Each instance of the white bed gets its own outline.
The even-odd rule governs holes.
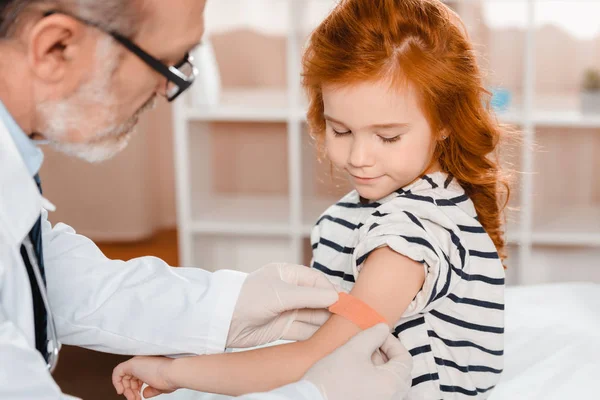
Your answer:
[[[490,398],[491,400],[534,399],[554,400],[577,399],[595,399],[600,398],[597,385],[600,368],[600,285],[588,283],[574,283],[508,288],[506,294],[506,318],[505,367],[502,379]]]
[[[600,285],[588,283],[572,283],[506,288],[506,299],[505,369],[500,383],[491,395],[490,400],[539,400],[591,399],[600,398],[596,382],[600,382],[598,375],[600,371]],[[160,398],[174,400],[215,400],[230,399],[230,397],[204,394],[187,391],[181,391]]]

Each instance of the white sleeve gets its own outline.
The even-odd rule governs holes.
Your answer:
[[[285,386],[267,393],[262,393],[252,394],[236,397],[236,399],[243,400],[325,400],[320,392],[315,385],[308,381],[304,380]]]
[[[6,316],[2,304],[0,304],[0,399],[23,400],[65,400],[74,398],[63,394],[51,376],[41,355],[36,349],[31,347],[22,333]]]
[[[434,212],[422,217],[407,211],[392,210],[388,213],[376,213],[368,219],[360,231],[359,243],[353,253],[355,278],[357,277],[362,266],[370,253],[377,248],[386,246],[398,253],[403,255],[423,265],[425,273],[425,281],[422,288],[408,307],[403,316],[407,317],[432,309],[451,292],[454,286],[461,280],[466,261],[467,250],[463,245],[458,233],[448,222]],[[448,227],[441,225],[446,223]]]
[[[158,258],[152,257],[137,258],[127,262],[108,259],[91,240],[78,234],[70,227],[64,224],[58,224],[53,228],[47,220],[47,213],[43,212],[43,248],[49,300],[61,342],[105,352],[135,355],[159,354],[164,355],[221,353],[224,349],[234,308],[246,274],[233,271],[221,271],[212,273],[196,268],[173,268]]]

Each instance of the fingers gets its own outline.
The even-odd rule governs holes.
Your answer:
[[[388,335],[386,339],[381,348],[382,351],[390,361],[394,360],[395,361],[403,362],[409,360],[413,361],[410,354],[399,340],[392,335]]]
[[[271,263],[252,273],[257,277],[276,279],[281,283],[274,286],[282,306],[282,311],[295,309],[312,308],[316,309],[327,308],[338,300],[337,290],[333,284],[327,279],[326,275],[319,271],[305,266],[281,263]]]
[[[125,396],[127,400],[136,400],[135,395],[135,394],[131,388],[129,387],[127,387],[124,392],[124,396]]]
[[[117,394],[124,395],[127,400],[141,400],[140,389],[142,386],[142,382],[138,379],[130,374],[129,362],[125,362],[118,365],[113,371],[112,378],[112,382],[116,390]]]
[[[300,286],[331,290],[336,288],[329,280],[326,275],[316,269],[312,269],[306,266],[290,264],[276,264],[279,272],[279,278],[284,282]]]
[[[145,388],[143,392],[143,395],[145,399],[149,399],[160,395],[164,393],[164,392],[154,388],[150,386],[149,386]]]
[[[142,400],[142,396],[141,391],[144,385],[142,381],[134,377],[128,376],[123,377],[123,389],[119,394],[123,394],[127,400]],[[151,389],[157,392],[152,397],[163,393],[157,390],[153,388]]]
[[[388,362],[388,360],[384,353],[379,349],[377,349],[372,355],[371,360],[375,366],[383,365],[384,364]]]
[[[282,268],[292,268],[297,270],[297,282],[287,282],[290,283],[297,283],[297,285],[302,286],[318,288],[323,289],[335,289],[335,286],[327,279],[326,275],[316,269],[312,269],[308,267],[288,265]]]
[[[348,345],[352,346],[358,353],[363,354],[365,358],[370,359],[372,355],[377,349],[381,347],[389,333],[389,328],[386,324],[380,323],[354,336],[348,343]]]
[[[138,379],[134,378],[133,377],[130,381],[131,383],[131,387],[133,391],[139,391],[140,387],[139,385],[138,387]]]
[[[130,389],[134,400],[138,400],[138,396],[136,392],[138,392],[138,390],[136,390],[137,382],[136,378],[134,377],[133,377],[129,380],[130,382]]]
[[[308,308],[315,309],[322,309],[327,308],[333,304],[338,300],[338,296],[337,292],[333,286],[327,289],[301,286],[297,286],[293,284],[285,284],[278,293],[283,310],[300,309]]]
[[[379,369],[388,371],[393,374],[395,380],[399,383],[403,383],[403,387],[407,388],[410,387],[411,374],[413,363],[412,357],[399,340],[390,335],[386,340],[382,347],[382,350],[389,360],[387,363],[378,367]]]
[[[291,322],[282,335],[282,340],[302,341],[306,340],[312,336],[330,317],[331,313],[324,309],[314,310],[316,309],[303,309],[296,311],[295,320]]]
[[[303,341],[308,339],[314,335],[314,333],[321,327],[315,325],[309,324],[304,322],[294,321],[291,325],[289,329],[282,335],[282,340],[299,341]]]
[[[114,368],[112,376],[112,382],[114,387],[115,387],[117,394],[122,395],[125,389],[125,388],[122,381],[123,379],[124,373],[123,368],[121,363]]]
[[[324,309],[302,309],[298,311],[295,320],[299,322],[303,322],[307,323],[311,325],[321,326],[331,318],[331,314],[328,310]]]
[[[122,380],[122,381],[124,388],[124,393],[123,393],[127,399],[128,400],[135,400],[135,395],[131,387],[131,379],[132,377],[128,375],[125,375]]]
[[[136,398],[136,400],[141,400],[141,396],[140,391],[143,385],[143,382],[140,380],[136,378],[137,379],[132,379],[132,383],[134,383],[133,388]]]

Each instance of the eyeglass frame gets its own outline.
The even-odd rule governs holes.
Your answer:
[[[125,36],[116,31],[107,29],[96,23],[66,12],[58,10],[49,10],[44,13],[44,18],[55,14],[59,14],[67,16],[87,25],[94,27],[114,38],[119,43],[132,53],[142,60],[144,63],[167,79],[167,88],[169,82],[173,83],[178,87],[178,91],[170,97],[166,88],[165,92],[166,98],[168,102],[172,102],[192,85],[198,73],[198,71],[192,62],[194,58],[187,52],[181,61],[173,66],[169,66],[151,55]],[[189,63],[192,69],[192,73],[190,77],[185,76],[179,69],[182,65]]]

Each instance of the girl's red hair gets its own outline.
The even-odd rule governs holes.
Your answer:
[[[510,191],[508,177],[504,175],[498,161],[498,145],[503,132],[495,117],[489,111],[489,94],[483,86],[481,73],[472,46],[458,17],[439,0],[342,0],[313,33],[303,58],[303,83],[309,98],[308,122],[313,136],[322,141],[325,133],[324,108],[321,88],[324,84],[347,85],[363,81],[389,80],[393,87],[409,83],[416,88],[423,111],[437,137],[448,136],[446,140],[438,140],[434,155],[444,171],[456,178],[473,201],[481,224],[492,239],[501,257],[505,258],[505,244],[501,215],[506,205]]]

